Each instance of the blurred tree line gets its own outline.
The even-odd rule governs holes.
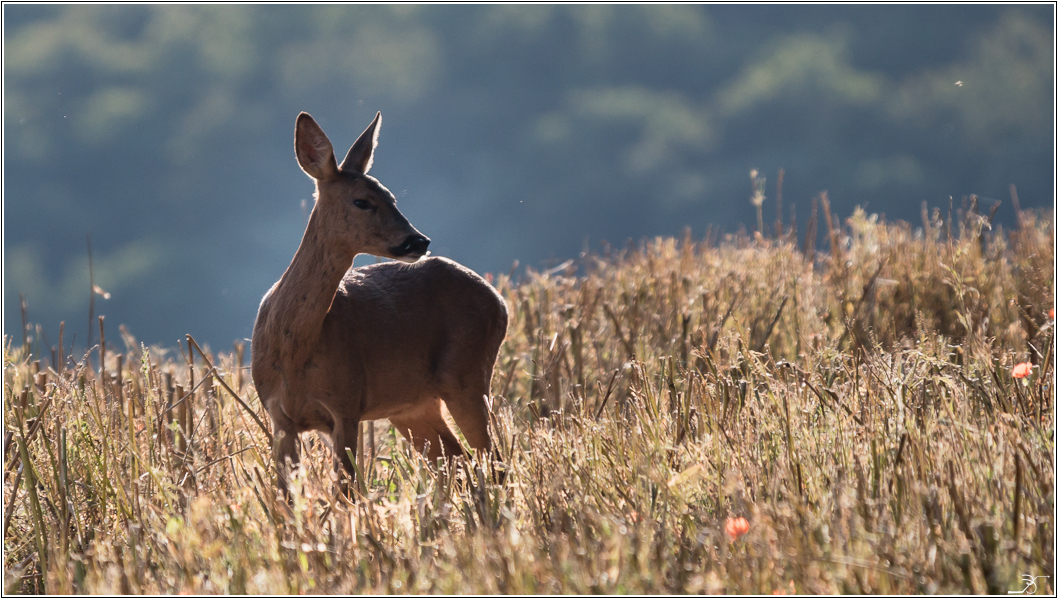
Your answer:
[[[311,202],[312,186],[294,163],[293,120],[302,109],[315,115],[342,155],[378,109],[385,115],[373,174],[397,194],[402,211],[434,242],[431,248],[481,271],[508,271],[515,259],[536,267],[611,243],[717,225],[728,231],[756,227],[749,170],[766,177],[765,223],[774,221],[775,173],[784,168],[783,207],[807,222],[812,198],[825,188],[838,215],[847,216],[855,205],[917,224],[922,201],[938,207],[973,192],[985,203],[1005,202],[996,219],[1012,223],[1008,188],[1016,183],[1023,207],[1052,205],[1054,183],[1054,6],[352,6],[4,5],[4,332],[20,341],[19,292],[27,298],[30,320],[45,324],[53,345],[59,319],[85,339],[89,293],[86,235],[92,235],[94,281],[113,296],[96,307],[146,341],[171,345],[186,332],[222,346],[249,335],[258,301],[294,255]]]

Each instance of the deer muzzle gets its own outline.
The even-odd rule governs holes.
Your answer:
[[[406,261],[414,262],[419,258],[427,254],[427,249],[430,243],[430,239],[420,234],[414,234],[408,236],[400,245],[390,248],[393,257]]]

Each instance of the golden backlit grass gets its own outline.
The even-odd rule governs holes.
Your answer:
[[[494,281],[510,305],[511,323],[494,375],[495,433],[508,476],[498,485],[489,468],[461,462],[451,469],[425,464],[383,421],[374,425],[361,452],[354,502],[336,495],[329,448],[313,434],[303,435],[304,466],[293,483],[293,504],[278,498],[266,418],[238,353],[144,349],[129,336],[100,350],[77,362],[11,338],[4,339],[4,591],[59,593],[956,593],[1021,591],[1023,574],[1052,576],[1037,580],[1040,592],[1054,590],[1054,280],[1054,216],[1023,212],[1016,231],[992,231],[972,207],[953,219],[925,213],[921,227],[881,223],[861,212],[828,228],[826,255],[786,233],[770,239],[735,234],[716,241],[660,238],[527,275],[517,284],[504,275]],[[1028,377],[1015,379],[1011,368],[1025,361],[1035,365]]]

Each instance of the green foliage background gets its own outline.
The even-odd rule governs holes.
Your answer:
[[[38,6],[4,5],[4,331],[19,331],[18,293],[25,295],[31,320],[44,323],[54,345],[58,320],[85,340],[89,290],[85,235],[92,236],[96,282],[113,296],[96,307],[146,341],[170,345],[186,332],[221,345],[248,336],[259,298],[290,261],[311,202],[311,184],[297,168],[291,149],[294,117],[303,109],[314,114],[339,148],[349,145],[378,109],[385,117],[374,174],[395,191],[409,220],[434,240],[433,249],[481,271],[508,271],[513,261],[536,265],[573,256],[597,244],[719,225],[730,231],[755,222],[747,173],[755,167],[767,178],[765,214],[774,215],[775,172],[785,168],[783,204],[805,223],[812,197],[825,188],[839,217],[850,215],[855,205],[918,223],[921,202],[940,207],[975,192],[986,206],[1002,199],[997,221],[1013,222],[1007,187],[1016,183],[1024,208],[1052,204],[1054,181],[1054,23],[1052,6],[381,6]]]

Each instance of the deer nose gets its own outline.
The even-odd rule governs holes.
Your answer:
[[[430,243],[430,239],[420,234],[415,234],[407,237],[402,244],[392,250],[394,255],[398,257],[413,255],[421,256],[426,254],[428,247]]]

